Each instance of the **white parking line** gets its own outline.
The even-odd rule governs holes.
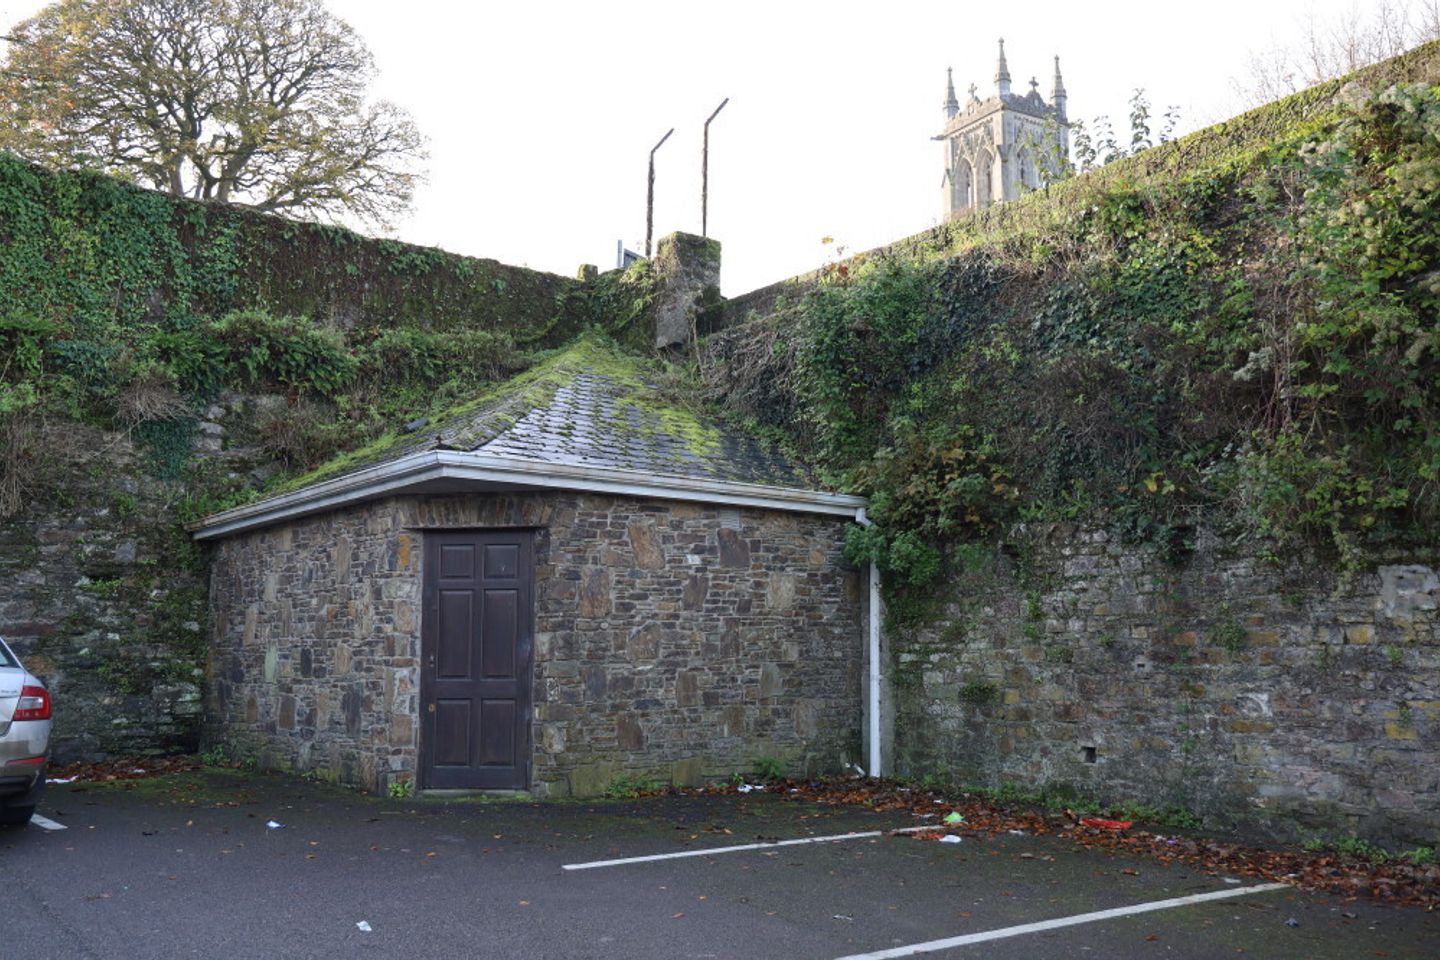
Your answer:
[[[33,814],[29,823],[48,831],[58,831],[67,829],[68,828],[64,825],[37,814]]]
[[[573,871],[675,859],[697,857],[798,845],[877,837],[887,834],[902,834],[943,828],[934,824],[882,831],[878,830],[817,837],[812,837],[711,848],[563,865],[562,870]]]
[[[1287,884],[1269,883],[1246,887],[1228,889],[1121,907],[988,931],[843,957],[838,960],[890,960],[1033,933],[1223,899],[1290,888]]]

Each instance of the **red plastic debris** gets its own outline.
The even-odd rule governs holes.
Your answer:
[[[1086,818],[1079,821],[1080,825],[1085,827],[1115,831],[1123,831],[1133,827],[1133,821],[1124,821],[1094,818]]]

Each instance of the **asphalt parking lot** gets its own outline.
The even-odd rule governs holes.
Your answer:
[[[1427,958],[1440,957],[1440,914],[1301,892],[1083,849],[1051,836],[968,837],[956,844],[887,831],[917,826],[914,818],[851,807],[823,807],[766,793],[540,805],[514,801],[423,802],[372,798],[292,778],[207,769],[193,774],[115,784],[54,786],[40,810],[59,830],[36,825],[0,833],[0,860],[9,876],[0,917],[0,958],[77,958],[451,956],[486,958],[879,958],[900,956],[1015,958]]]

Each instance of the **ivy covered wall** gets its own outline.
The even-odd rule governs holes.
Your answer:
[[[1319,570],[1287,588],[1304,629],[1279,631],[1287,663],[1341,656],[1343,680],[1324,674],[1321,689],[1349,693],[1345,706],[1366,728],[1314,723],[1298,708],[1242,746],[1292,757],[1275,745],[1285,738],[1366,741],[1370,759],[1435,770],[1439,735],[1436,636],[1429,630],[1396,630],[1384,650],[1341,650],[1346,638],[1390,631],[1379,593],[1365,590],[1382,566],[1434,570],[1440,535],[1440,207],[1440,43],[903,242],[727,304],[730,326],[708,338],[704,371],[713,397],[783,437],[841,487],[871,497],[874,529],[851,531],[850,558],[877,562],[886,576],[894,667],[909,662],[922,680],[898,691],[897,752],[912,773],[945,774],[1034,790],[1083,769],[1087,791],[1124,798],[1136,785],[1080,767],[1078,739],[1065,740],[1063,762],[1042,762],[1046,749],[1013,748],[1018,729],[1034,737],[1057,703],[1087,703],[1098,690],[1079,670],[1040,670],[1049,649],[1090,650],[1104,635],[1122,638],[1125,652],[1169,664],[1202,656],[1219,605],[1232,604],[1240,635],[1270,632],[1274,571]],[[1020,576],[988,584],[975,614],[969,576],[1031,530],[1058,524],[1104,533],[1117,594],[1153,599],[1148,582],[1187,584],[1188,613],[1158,623],[1155,609],[1056,599]],[[1319,760],[1316,767],[1336,832],[1381,822],[1358,809],[1386,802]],[[1184,707],[1220,716],[1235,703],[1152,696],[1155,684],[1116,682],[1105,689],[1112,717],[1139,716]],[[1228,768],[1174,802],[1233,817],[1248,779]],[[1245,658],[1200,667],[1196,688],[1263,693],[1268,674]],[[1406,780],[1407,834],[1440,829],[1440,783],[1427,773]],[[1182,736],[1145,756],[1111,752],[1109,770],[1183,763]],[[966,679],[1027,700],[988,712],[965,709]],[[1196,550],[1203,533],[1209,565],[1256,572],[1209,584]],[[1053,545],[1050,565],[1089,549],[1084,540]],[[1087,666],[1125,673],[1102,647]],[[1035,606],[1036,621],[995,613]]]

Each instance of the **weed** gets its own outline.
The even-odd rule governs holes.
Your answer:
[[[388,786],[388,796],[392,799],[406,799],[414,796],[414,781],[410,779],[392,781]]]
[[[200,760],[206,767],[214,767],[227,766],[229,759],[229,750],[223,745],[216,745],[200,753]]]
[[[1245,627],[1237,621],[1231,620],[1212,627],[1209,633],[1210,642],[1223,648],[1231,654],[1237,654],[1244,650],[1247,644],[1248,634]]]
[[[661,783],[656,779],[647,775],[632,776],[622,774],[614,777],[605,790],[605,797],[613,799],[630,799],[657,792],[661,787]]]
[[[961,686],[959,693],[960,701],[975,707],[982,707],[992,703],[998,698],[999,690],[993,682],[983,678],[977,678],[968,681]]]
[[[785,764],[778,758],[763,755],[756,758],[754,762],[754,772],[757,777],[764,780],[779,780],[785,775]]]
[[[1334,843],[1334,849],[1338,852],[1345,855],[1369,860],[1373,862],[1382,863],[1387,862],[1390,858],[1390,854],[1383,848],[1372,844],[1363,838],[1353,837],[1346,837]]]
[[[1423,846],[1403,853],[1399,856],[1415,866],[1427,866],[1436,862],[1436,852],[1433,847]]]
[[[123,584],[120,578],[97,578],[84,585],[84,589],[102,598],[113,599],[118,595]]]

